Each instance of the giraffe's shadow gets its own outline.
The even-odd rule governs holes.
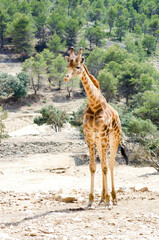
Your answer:
[[[81,207],[77,207],[79,208],[70,208],[58,210],[51,211],[47,211],[43,213],[38,214],[28,217],[22,219],[18,221],[8,222],[2,222],[1,221],[0,226],[2,225],[6,225],[4,226],[8,227],[12,225],[13,226],[17,226],[22,223],[25,222],[26,222],[36,219],[47,216],[51,215],[55,215],[59,213],[68,213],[68,214],[73,212],[77,212],[86,211],[89,209],[87,207],[83,208]]]

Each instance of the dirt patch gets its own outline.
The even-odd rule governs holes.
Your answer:
[[[159,190],[157,185],[158,177],[152,168],[141,168],[141,169],[124,166],[116,166],[116,178],[118,193],[118,206],[114,206],[110,211],[104,205],[98,206],[100,200],[101,182],[101,176],[100,165],[97,166],[96,183],[95,208],[89,210],[86,208],[88,200],[88,195],[90,178],[89,173],[88,166],[75,167],[70,171],[70,164],[75,164],[71,161],[66,164],[59,162],[63,167],[67,165],[64,173],[58,174],[53,171],[46,171],[48,168],[36,165],[37,161],[35,156],[28,158],[28,164],[23,160],[23,164],[17,163],[11,167],[12,173],[8,174],[6,179],[6,173],[10,169],[4,169],[4,174],[1,178],[1,185],[5,181],[11,184],[18,191],[8,189],[6,182],[3,189],[0,193],[0,214],[1,218],[0,225],[0,234],[7,234],[14,239],[70,239],[125,239],[150,239],[157,240],[159,237],[159,210],[158,206],[159,196]],[[63,155],[63,160],[68,158],[69,155]],[[17,177],[12,178],[13,172]],[[29,167],[33,171],[28,171]],[[18,180],[13,182],[13,178]],[[49,157],[45,156],[48,161]],[[18,164],[19,168],[15,165]]]

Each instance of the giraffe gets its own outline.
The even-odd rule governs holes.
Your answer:
[[[107,154],[108,148],[110,145],[110,154],[109,167],[111,175],[111,184],[112,192],[111,190],[112,201],[114,205],[117,204],[117,197],[114,184],[114,171],[115,159],[118,147],[121,140],[121,125],[119,117],[117,111],[111,106],[107,102],[100,90],[99,83],[97,79],[92,75],[88,71],[84,63],[84,58],[82,55],[82,47],[79,51],[77,57],[74,53],[74,49],[75,48],[71,47],[70,52],[70,56],[65,57],[68,62],[68,70],[64,78],[64,81],[68,81],[72,78],[78,75],[80,78],[87,95],[88,99],[88,103],[83,117],[83,126],[84,138],[89,150],[89,156],[90,158],[89,167],[91,175],[91,184],[89,198],[88,207],[91,207],[94,201],[94,178],[96,170],[95,155],[95,145],[98,152],[101,164],[102,172],[102,190],[100,203],[105,202],[106,206],[111,206],[110,195],[109,193],[107,177],[108,173],[108,169]]]

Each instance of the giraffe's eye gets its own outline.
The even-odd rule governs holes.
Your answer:
[[[80,66],[75,67],[78,69],[80,69]]]

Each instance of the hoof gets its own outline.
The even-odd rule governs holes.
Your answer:
[[[94,205],[93,207],[93,202],[91,202],[89,201],[87,206],[86,209],[95,209]]]
[[[103,203],[105,203],[105,200],[101,199],[98,205],[99,206]]]
[[[114,206],[118,205],[118,200],[116,198],[114,201],[113,199],[113,204]]]
[[[112,208],[113,207],[111,202],[105,204],[106,209],[111,210]]]

